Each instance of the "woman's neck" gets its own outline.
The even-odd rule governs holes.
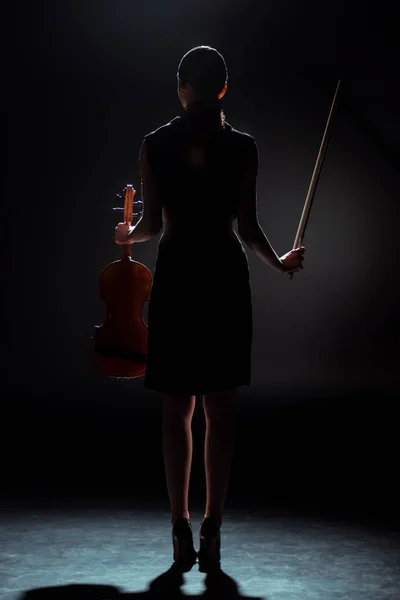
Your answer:
[[[224,127],[225,117],[219,100],[213,101],[195,101],[186,106],[185,112],[188,119],[192,122],[197,122],[203,126]]]

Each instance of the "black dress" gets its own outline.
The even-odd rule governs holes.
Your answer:
[[[163,393],[200,395],[251,383],[252,309],[248,262],[245,251],[237,235],[228,231],[230,219],[235,218],[241,176],[257,152],[255,141],[251,136],[236,130],[227,123],[222,127],[206,127],[209,120],[202,111],[189,111],[145,137],[149,164],[156,180],[165,215],[172,225],[173,233],[160,239],[148,309],[148,351],[144,387]],[[200,153],[200,167],[194,167],[188,156],[194,150]]]

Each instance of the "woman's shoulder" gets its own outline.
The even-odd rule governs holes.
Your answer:
[[[178,116],[160,126],[154,130],[145,135],[146,140],[150,138],[153,139],[161,139],[176,132],[181,125],[181,117]]]
[[[160,126],[146,135],[145,140],[151,144],[161,144],[169,142],[173,138],[179,137],[180,133],[184,135],[185,131],[185,121],[182,117],[178,116]],[[245,151],[249,151],[256,146],[255,138],[247,132],[239,130],[226,121],[224,121],[224,126],[220,129],[220,134],[224,140],[226,142],[230,145],[237,146]]]
[[[235,128],[229,123],[225,122],[225,127],[231,138],[236,140],[240,143],[244,145],[251,145],[255,143],[255,139],[252,135],[247,132],[242,131]]]

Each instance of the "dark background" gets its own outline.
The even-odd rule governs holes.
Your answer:
[[[395,517],[399,498],[395,478],[397,463],[397,404],[399,392],[398,266],[399,262],[399,50],[395,32],[396,19],[389,4],[320,3],[197,1],[64,1],[35,3],[14,2],[3,8],[3,43],[4,53],[3,122],[7,151],[1,218],[3,278],[1,415],[4,501],[91,502],[100,497],[132,502],[143,496],[167,503],[161,451],[161,402],[158,394],[143,390],[143,380],[127,381],[105,380],[90,372],[91,335],[105,314],[97,289],[101,268],[121,255],[113,240],[115,195],[129,182],[139,190],[138,153],[143,136],[179,113],[175,74],[180,57],[194,45],[209,44],[223,53],[229,69],[229,87],[224,106],[228,122],[256,137],[260,153],[259,220],[279,256],[291,250],[337,81],[342,80],[340,100],[304,243],[307,248],[304,271],[291,281],[270,269],[248,250],[254,307],[253,385],[239,390],[237,453],[227,505],[262,505]],[[191,495],[204,500],[202,452],[204,425],[199,398],[194,420],[195,452]],[[158,238],[132,247],[134,258],[154,269]],[[197,210],[213,213],[206,197]]]

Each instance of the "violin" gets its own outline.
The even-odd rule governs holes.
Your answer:
[[[99,288],[101,300],[106,304],[106,316],[103,324],[95,326],[94,340],[95,360],[95,369],[110,377],[123,378],[137,378],[144,375],[146,368],[148,333],[148,327],[143,317],[144,303],[149,300],[152,281],[151,272],[146,266],[131,258],[131,244],[122,244],[122,259],[112,262],[103,268],[100,274]],[[132,185],[128,184],[123,191],[124,197],[124,223],[131,225],[133,217],[142,214],[133,212],[135,191]],[[135,201],[139,206],[144,204],[140,201]],[[123,210],[117,207],[113,210]]]

